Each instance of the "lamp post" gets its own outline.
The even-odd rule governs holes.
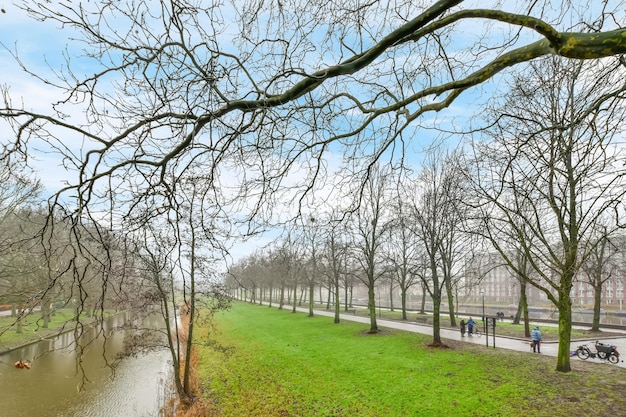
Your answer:
[[[484,290],[481,290],[480,292],[482,296],[482,317],[484,329],[483,327],[483,333],[485,334],[486,346],[487,347],[489,347],[488,338],[488,325],[486,321],[485,312],[485,294]]]
[[[481,290],[482,300],[482,317],[483,323],[485,320],[485,296],[484,291]]]

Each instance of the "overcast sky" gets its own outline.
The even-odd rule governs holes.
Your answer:
[[[68,31],[59,30],[54,24],[43,22],[36,22],[29,18],[26,13],[7,1],[0,0],[0,6],[4,11],[0,15],[0,66],[2,73],[0,83],[9,89],[14,104],[23,97],[28,110],[49,112],[50,103],[58,97],[57,92],[23,71],[12,54],[19,52],[19,59],[25,64],[34,69],[48,71],[48,66],[58,66],[63,60],[61,53],[67,43]],[[30,163],[37,172],[47,190],[51,192],[60,188],[67,177],[67,172],[61,165],[59,160],[53,155],[40,154]],[[0,141],[5,144],[13,139],[13,132],[4,126],[0,120]]]

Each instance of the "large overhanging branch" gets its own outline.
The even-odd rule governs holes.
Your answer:
[[[408,105],[428,96],[438,96],[449,93],[443,101],[422,106],[411,115],[406,114],[411,121],[430,111],[439,111],[449,106],[460,93],[468,88],[485,82],[506,68],[544,56],[555,55],[575,59],[598,59],[626,53],[626,29],[621,29],[597,33],[577,33],[559,32],[543,21],[531,17],[484,9],[459,12],[425,28],[424,23],[429,22],[461,1],[441,1],[420,16],[390,34],[370,49],[343,62],[316,72],[308,76],[283,93],[272,97],[255,100],[237,100],[229,102],[215,112],[199,117],[193,132],[164,158],[163,163],[174,157],[187,147],[195,135],[209,122],[235,110],[250,111],[281,106],[294,101],[305,94],[314,90],[327,80],[344,75],[355,74],[373,62],[389,49],[408,40],[416,40],[424,36],[463,18],[476,18],[491,19],[532,28],[545,37],[533,43],[515,49],[506,53],[464,78],[422,90],[413,95],[390,106],[374,110],[375,115],[404,109]]]
[[[461,93],[467,89],[485,82],[504,69],[547,55],[555,55],[576,59],[597,59],[626,53],[626,29],[595,33],[578,33],[560,32],[547,23],[534,17],[486,9],[461,10],[448,13],[463,0],[441,0],[416,17],[391,32],[370,48],[343,61],[307,75],[302,75],[300,80],[279,94],[262,96],[254,99],[229,99],[220,93],[222,101],[215,109],[202,114],[165,112],[145,117],[126,127],[116,136],[105,139],[89,132],[84,128],[72,125],[58,118],[10,109],[0,110],[0,117],[15,119],[25,116],[31,118],[21,129],[40,121],[49,123],[71,130],[102,145],[100,149],[88,150],[81,171],[81,186],[89,186],[100,178],[110,175],[116,170],[132,165],[152,166],[156,170],[161,168],[161,178],[163,182],[169,162],[181,155],[191,146],[195,138],[213,121],[225,119],[228,114],[239,112],[243,114],[259,112],[274,108],[284,108],[297,102],[306,95],[318,91],[325,82],[336,78],[354,76],[376,62],[387,53],[410,42],[416,42],[431,34],[465,20],[476,19],[496,21],[531,30],[542,36],[540,40],[507,52],[464,77],[420,90],[387,106],[367,108],[348,92],[338,93],[335,98],[342,97],[351,99],[362,113],[369,115],[362,124],[350,130],[336,133],[332,139],[340,139],[361,132],[380,115],[395,112],[406,117],[406,122],[401,124],[400,131],[426,112],[440,111],[451,105]],[[155,122],[167,124],[168,120],[193,123],[193,129],[169,150],[159,156],[130,158],[111,165],[100,164],[104,155],[132,134]],[[89,166],[104,168],[102,172],[87,173]],[[250,72],[241,64],[241,70],[248,74],[249,80],[254,81]],[[440,100],[421,103],[428,97],[439,97]],[[253,82],[255,95],[264,91]],[[192,58],[191,48],[184,48]],[[194,60],[195,68],[202,67]],[[330,105],[333,98],[324,101]]]
[[[405,37],[419,29],[462,1],[463,0],[441,0],[414,19],[392,32],[371,48],[364,53],[356,55],[341,63],[318,71],[309,75],[281,94],[256,100],[237,100],[231,101],[215,112],[200,117],[194,130],[174,149],[163,159],[164,164],[177,155],[187,147],[198,133],[210,122],[221,117],[226,114],[237,110],[244,111],[252,111],[281,106],[294,101],[322,85],[326,80],[344,75],[354,74],[371,64],[387,50],[392,47]]]

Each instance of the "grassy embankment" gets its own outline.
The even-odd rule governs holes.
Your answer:
[[[27,316],[22,319],[22,333],[17,333],[17,327],[15,323],[15,317],[5,316],[0,316],[0,353],[22,346],[26,344],[57,335],[60,331],[73,329],[74,322],[72,320],[75,314],[74,310],[70,308],[56,310],[50,317],[50,321],[47,328],[41,327],[43,323],[40,314],[35,312]],[[89,320],[84,319],[86,323]]]
[[[294,314],[265,306],[236,303],[231,311],[218,315],[216,330],[211,329],[209,343],[199,349],[201,361],[197,370],[203,397],[213,400],[214,416],[357,416],[361,417],[428,416],[560,416],[583,415],[606,416],[626,415],[626,400],[623,394],[626,387],[626,370],[614,366],[572,360],[573,372],[566,374],[555,372],[556,358],[502,350],[492,350],[478,345],[449,341],[446,349],[429,348],[430,336],[387,329],[379,335],[366,335],[368,325],[346,322],[336,325],[327,317],[308,317],[303,313]]]

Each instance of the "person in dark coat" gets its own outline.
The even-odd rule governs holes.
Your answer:
[[[466,323],[464,319],[461,319],[460,324],[460,329],[462,337],[466,336],[465,335],[466,329]]]

